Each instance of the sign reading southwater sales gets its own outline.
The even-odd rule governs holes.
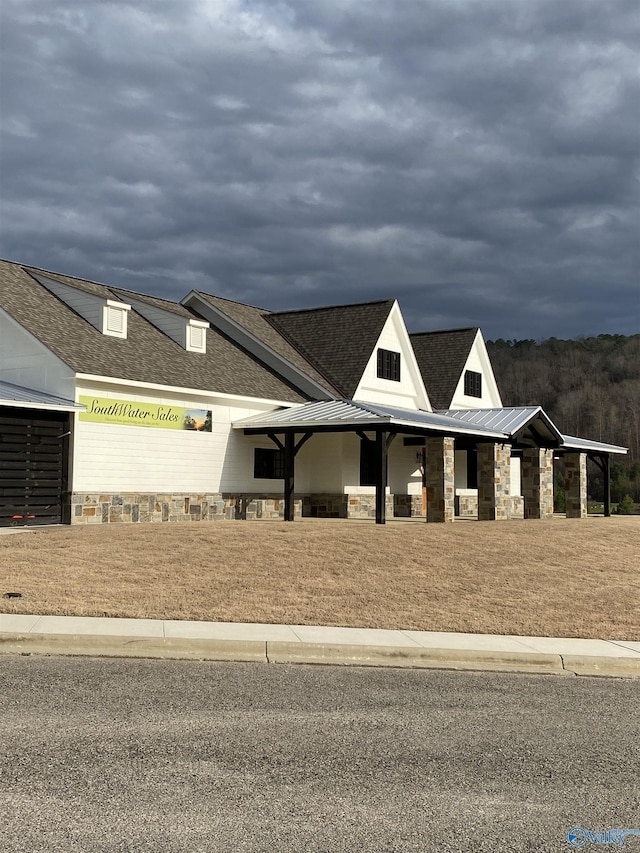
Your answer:
[[[79,402],[86,406],[86,411],[79,413],[79,420],[97,423],[119,425],[205,432],[212,432],[212,410],[185,408],[162,404],[148,403],[80,395]]]

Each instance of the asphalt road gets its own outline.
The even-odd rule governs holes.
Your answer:
[[[626,680],[433,671],[40,657],[0,657],[0,850],[4,853],[38,853],[42,851],[202,853],[217,851],[425,853],[432,851],[571,851],[566,834],[575,825],[590,831],[640,827],[640,682]],[[640,851],[640,835],[626,839],[623,850]],[[587,842],[583,849],[620,849]]]

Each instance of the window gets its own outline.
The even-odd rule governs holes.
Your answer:
[[[378,473],[377,462],[376,442],[373,440],[368,440],[361,439],[360,448],[360,486],[375,486],[377,482],[377,477]]]
[[[482,397],[482,374],[478,372],[466,370],[464,378],[464,391],[465,395],[479,398]]]
[[[275,449],[270,449],[256,448],[254,456],[254,478],[267,479],[284,479],[284,455],[283,451]]]
[[[379,348],[377,351],[377,376],[379,378],[400,382],[400,353]]]

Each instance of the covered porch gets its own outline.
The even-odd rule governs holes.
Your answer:
[[[425,412],[344,400],[308,404],[238,421],[233,426],[248,436],[266,436],[278,453],[283,483],[284,520],[293,520],[296,490],[296,459],[304,446],[309,453],[313,436],[349,433],[360,440],[360,456],[366,455],[369,461],[367,485],[373,487],[376,524],[384,524],[389,514],[394,512],[394,499],[388,494],[390,450],[396,441],[411,450],[421,474],[421,513],[427,522],[451,522],[456,515],[456,493],[461,482],[477,493],[477,518],[481,520],[501,520],[515,517],[544,518],[553,516],[553,456],[559,453],[566,455],[567,471],[577,471],[568,481],[568,517],[586,517],[586,454],[602,460],[603,472],[608,473],[610,454],[626,452],[624,448],[563,436],[540,407],[524,407],[504,409]],[[456,457],[460,458],[466,454],[466,471],[456,470]],[[512,486],[515,473],[517,485],[515,495]],[[610,514],[610,501],[605,507],[605,513]]]

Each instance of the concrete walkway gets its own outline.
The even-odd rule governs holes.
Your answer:
[[[640,642],[487,635],[357,628],[89,617],[73,617],[0,614],[0,654],[51,654],[247,661],[275,663],[340,664],[379,666],[531,672],[557,674],[640,677]]]

